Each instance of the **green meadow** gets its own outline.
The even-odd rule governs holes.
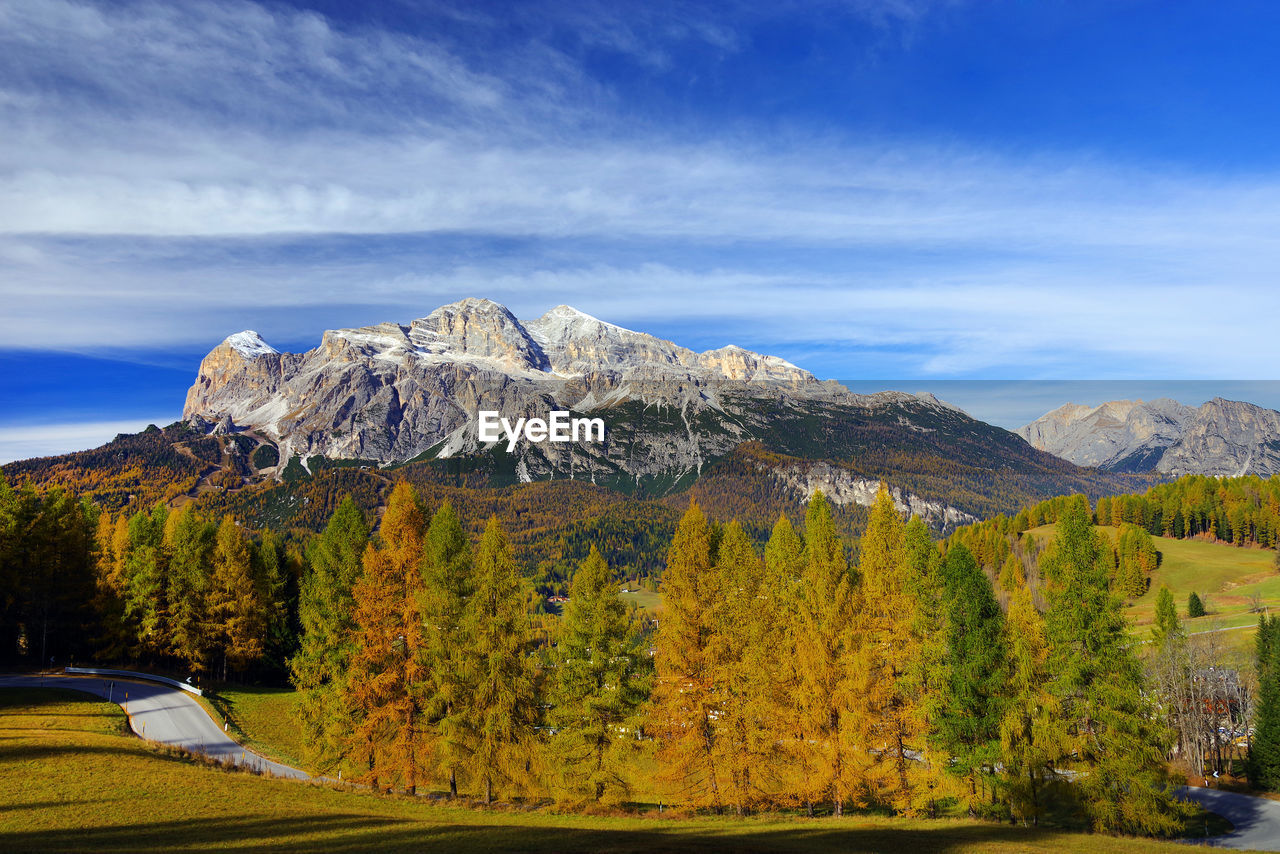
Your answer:
[[[1127,606],[1126,613],[1138,633],[1145,637],[1154,619],[1155,600],[1160,586],[1168,586],[1189,633],[1220,631],[1227,635],[1232,646],[1251,643],[1252,633],[1244,629],[1256,626],[1259,614],[1252,610],[1256,605],[1274,610],[1280,608],[1280,573],[1275,570],[1273,551],[1195,539],[1182,540],[1164,537],[1152,537],[1161,557],[1160,564],[1152,575],[1148,592]],[[1191,592],[1199,593],[1209,614],[1195,619],[1186,619],[1187,600]],[[1052,538],[1056,530],[1054,524],[1031,529],[1027,534],[1042,541]],[[1120,529],[1102,525],[1099,530],[1114,540]]]
[[[665,814],[567,815],[545,806],[502,805],[488,809],[264,778],[209,766],[186,756],[156,749],[125,733],[121,709],[71,691],[3,689],[0,700],[0,851],[250,851],[254,850],[550,852],[764,852],[910,851],[915,852],[1172,852],[1186,850],[1170,843],[1021,828],[964,819],[906,820],[875,816],[808,819],[772,813],[743,819]],[[248,718],[257,722],[287,698],[260,693]]]

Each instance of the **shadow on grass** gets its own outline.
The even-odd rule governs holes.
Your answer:
[[[42,707],[72,704],[97,707],[107,702],[105,698],[98,697],[93,691],[57,686],[51,683],[48,687],[34,686],[0,686],[0,712],[13,713],[36,713],[46,715],[74,715],[78,714],[92,716],[99,713],[87,708],[82,712],[67,712],[53,713],[42,711]]]
[[[131,743],[119,746],[54,743],[36,743],[26,738],[2,737],[0,741],[0,763],[40,760],[64,757],[77,758],[92,755],[137,759],[141,756],[147,759],[186,765],[202,764],[200,759],[176,748],[151,750],[140,754],[138,747]],[[19,744],[7,744],[6,741],[19,741]]]
[[[449,825],[348,814],[280,818],[256,816],[131,824],[108,827],[0,833],[0,851],[175,851],[216,847],[222,850],[267,851],[321,850],[331,852],[398,851],[490,851],[622,854],[661,854],[665,852],[905,852],[924,854],[960,851],[987,843],[1015,851],[1049,842],[1056,834],[993,825],[920,828],[812,826],[779,830],[758,831],[729,827],[723,833],[695,830],[676,825],[669,829],[601,829],[508,825]],[[1063,850],[1071,850],[1070,840],[1062,841]]]

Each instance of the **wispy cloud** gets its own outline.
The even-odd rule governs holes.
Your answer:
[[[410,31],[369,21],[353,25],[280,5],[9,0],[0,11],[0,227],[0,337],[7,347],[77,349],[187,346],[250,325],[292,341],[316,340],[321,327],[416,317],[442,302],[473,293],[501,299],[525,316],[564,301],[626,325],[769,348],[831,376],[869,365],[922,375],[972,375],[1004,370],[1026,375],[1266,375],[1272,369],[1249,352],[1272,352],[1269,318],[1280,308],[1280,175],[1223,176],[1128,164],[1071,152],[982,151],[947,140],[755,135],[746,127],[715,134],[631,119],[614,86],[591,71],[593,53],[603,51],[661,75],[689,47],[728,56],[746,48],[743,22],[787,8],[744,3],[729,16],[699,3],[639,6],[552,4],[523,13],[521,38],[495,34],[508,24],[470,6],[432,6],[433,26]],[[828,14],[854,14],[903,38],[940,4],[899,0],[828,5]],[[1248,314],[1224,312],[1210,294],[1223,287]],[[400,235],[394,253],[374,242]]]

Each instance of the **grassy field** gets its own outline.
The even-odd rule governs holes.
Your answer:
[[[510,806],[483,810],[263,778],[225,771],[153,749],[125,733],[119,708],[68,691],[3,689],[0,700],[0,851],[161,851],[248,850],[612,852],[823,852],[846,851],[976,852],[1173,852],[1186,850],[1167,843],[1025,829],[966,820],[911,821],[872,817],[809,820],[768,815],[745,819],[559,815],[548,809],[524,810]]]
[[[628,592],[619,594],[620,598],[627,603],[634,602],[640,607],[655,612],[661,609],[662,603],[662,598],[661,594],[655,591],[649,591],[641,589],[636,589]]]
[[[297,767],[304,767],[301,733],[296,720],[297,693],[291,688],[244,686],[223,687],[214,695],[205,698],[205,706],[216,711],[215,720],[231,722],[230,733],[239,741],[271,759]]]
[[[1275,610],[1280,609],[1280,575],[1273,566],[1274,552],[1255,548],[1238,548],[1228,544],[1204,541],[1153,537],[1156,548],[1161,554],[1160,566],[1153,572],[1149,591],[1127,607],[1125,613],[1144,638],[1154,618],[1155,599],[1162,584],[1170,588],[1179,612],[1191,633],[1256,626],[1259,614],[1251,612],[1251,597],[1258,596],[1261,604]],[[1198,593],[1204,601],[1209,615],[1186,621],[1187,599],[1192,591]],[[1252,632],[1242,630],[1225,632],[1234,646],[1251,644]],[[1046,542],[1055,535],[1055,526],[1047,525],[1027,531],[1029,535]],[[1114,539],[1120,530],[1108,525],[1098,529]]]

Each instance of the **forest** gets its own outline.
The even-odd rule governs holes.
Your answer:
[[[1128,497],[1057,497],[936,538],[917,517],[905,521],[883,488],[872,508],[843,518],[819,492],[794,522],[784,511],[763,531],[758,508],[744,524],[705,513],[696,491],[677,517],[655,516],[640,552],[663,552],[651,570],[663,596],[661,611],[641,610],[618,595],[626,576],[605,554],[637,555],[629,503],[574,490],[583,516],[572,530],[543,522],[564,486],[535,485],[519,513],[500,492],[395,482],[380,519],[350,496],[333,498],[323,531],[309,536],[251,529],[235,517],[190,503],[117,513],[62,489],[0,484],[0,637],[5,661],[29,666],[91,660],[197,675],[211,684],[230,680],[293,684],[312,769],[392,791],[436,790],[479,798],[551,798],[568,806],[652,800],[715,812],[887,810],[906,815],[967,814],[1034,824],[1072,814],[1099,831],[1151,835],[1176,833],[1183,811],[1167,792],[1180,773],[1245,770],[1259,787],[1280,787],[1280,621],[1261,620],[1253,673],[1226,668],[1212,644],[1189,637],[1167,589],[1159,592],[1151,642],[1135,645],[1122,604],[1145,593],[1161,558],[1152,534],[1221,539],[1239,546],[1273,546],[1278,489],[1271,481],[1189,477]],[[1048,543],[1022,533],[1052,521],[1057,531]],[[498,512],[517,522],[523,545],[511,536]],[[545,600],[560,589],[568,595],[559,612]]]
[[[6,587],[4,632],[10,658],[40,661],[76,656],[202,673],[206,679],[287,679],[297,688],[310,765],[322,773],[409,793],[426,787],[481,798],[551,798],[567,804],[624,803],[643,795],[688,808],[740,813],[784,809],[831,813],[876,807],[907,815],[966,813],[1033,823],[1066,810],[1101,831],[1166,835],[1179,829],[1183,809],[1167,795],[1177,728],[1159,707],[1120,610],[1129,562],[1140,576],[1153,565],[1149,535],[1135,526],[1118,551],[1095,533],[1084,497],[1060,499],[1036,511],[1058,519],[1058,538],[1037,556],[1031,574],[1006,566],[995,585],[983,566],[990,538],[1008,539],[1000,520],[962,530],[939,544],[919,519],[904,521],[883,489],[853,553],[820,492],[809,503],[800,529],[781,514],[761,549],[740,523],[712,521],[693,500],[674,527],[660,580],[664,606],[656,615],[623,603],[616,573],[593,545],[573,567],[562,615],[542,613],[542,598],[495,515],[478,527],[446,501],[427,507],[412,483],[395,485],[380,520],[369,518],[350,497],[339,501],[323,531],[300,546],[268,530],[253,533],[229,514],[207,519],[190,505],[115,516],[62,491],[0,486],[5,574],[20,582]]]

